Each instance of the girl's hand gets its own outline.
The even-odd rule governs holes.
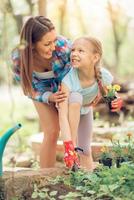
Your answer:
[[[50,95],[48,100],[50,101],[48,102],[59,103],[65,101],[66,97],[67,99],[67,94],[65,92],[61,91],[57,91],[56,93],[53,93]]]
[[[119,97],[116,98],[116,99],[111,102],[112,109],[111,110],[112,112],[116,112],[120,111],[121,108],[123,104],[123,100]]]

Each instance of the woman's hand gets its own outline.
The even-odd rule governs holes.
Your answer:
[[[66,97],[67,99],[67,94],[61,90],[59,91],[55,92],[57,93],[53,93],[49,96],[48,100],[49,102],[58,103],[65,101]]]
[[[123,100],[119,97],[116,98],[116,99],[111,102],[111,106],[112,106],[111,112],[116,112],[120,111],[121,108],[123,104]]]

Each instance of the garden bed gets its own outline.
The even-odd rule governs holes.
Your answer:
[[[101,164],[94,172],[90,172],[79,170],[76,172],[72,172],[64,168],[58,168],[46,170],[32,171],[34,170],[25,171],[21,171],[14,173],[4,173],[3,179],[5,182],[5,189],[4,189],[6,197],[0,199],[3,200],[47,200],[58,200],[62,199],[67,200],[123,200],[134,200],[134,165],[131,163],[124,163],[120,168],[112,167],[113,168],[103,167]]]
[[[132,133],[127,133],[125,141],[126,141],[125,146],[121,144],[119,140],[115,140],[111,137],[111,147],[109,148],[106,146],[102,146],[98,157],[101,162],[93,172],[90,172],[80,169],[74,172],[64,167],[63,163],[58,168],[39,170],[25,170],[8,172],[4,172],[4,176],[0,180],[0,200],[45,200],[58,200],[62,199],[67,200],[124,200],[134,200],[134,142]],[[110,166],[106,161],[111,161]]]

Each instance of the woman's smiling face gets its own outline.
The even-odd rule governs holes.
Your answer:
[[[35,43],[34,47],[40,56],[41,56],[45,59],[50,59],[52,56],[52,54],[55,49],[55,44],[57,37],[56,32],[57,31],[53,30],[49,32],[44,35],[41,39],[41,40]]]

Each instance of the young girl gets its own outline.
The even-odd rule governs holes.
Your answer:
[[[80,162],[82,166],[88,169],[92,169],[94,168],[92,156],[91,151],[91,145],[93,121],[93,112],[92,107],[97,103],[100,98],[102,93],[105,93],[106,86],[111,84],[113,80],[113,77],[109,71],[103,68],[100,68],[100,62],[102,55],[102,50],[101,43],[97,39],[89,37],[83,37],[74,41],[71,52],[71,63],[73,67],[63,79],[61,85],[62,91],[65,91],[68,97],[64,102],[59,103],[59,117],[60,127],[63,138],[65,149],[64,161],[65,161],[67,167],[72,168],[75,162],[79,167],[79,161],[74,147],[78,146],[77,150],[80,156]],[[121,108],[122,100],[118,98],[112,102],[112,111],[117,111]],[[75,97],[71,98],[72,93],[76,92]]]

